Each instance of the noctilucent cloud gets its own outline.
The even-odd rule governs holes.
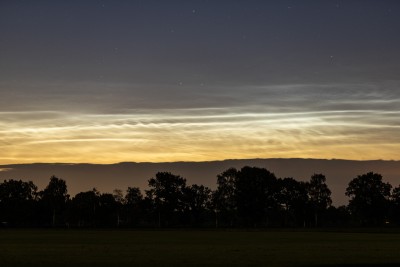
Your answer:
[[[368,159],[400,159],[400,1],[338,0],[316,1],[190,1],[10,1],[0,1],[0,163],[65,162],[111,163],[124,161],[151,162],[178,161],[203,161],[242,158],[337,158],[363,160]]]

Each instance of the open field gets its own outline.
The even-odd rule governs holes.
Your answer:
[[[310,231],[306,232],[292,231],[224,231],[179,230],[156,231],[122,230],[0,230],[0,266],[138,266],[145,265],[179,266],[189,265],[235,265],[290,266],[400,266],[400,233],[378,233],[322,232]]]

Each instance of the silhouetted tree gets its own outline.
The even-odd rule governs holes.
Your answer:
[[[235,195],[237,206],[239,216],[244,220],[245,225],[250,226],[250,225],[255,226],[260,223],[265,226],[269,224],[270,215],[278,208],[277,195],[277,180],[274,174],[263,168],[251,167],[245,166],[237,173],[237,177],[235,181]]]
[[[66,204],[70,196],[67,193],[67,186],[65,181],[54,176],[52,176],[48,185],[44,190],[40,192],[41,200],[45,207],[51,215],[51,225],[55,227],[57,220],[57,215],[61,215],[65,210]]]
[[[353,215],[357,217],[363,225],[368,224],[379,224],[383,222],[387,214],[387,212],[391,190],[391,184],[382,182],[382,175],[371,172],[366,174],[357,176],[357,177],[351,180],[346,190],[346,195],[350,197],[349,208]]]
[[[156,210],[158,214],[158,225],[161,226],[161,222],[162,216],[166,225],[170,225],[170,221],[175,213],[180,213],[183,211],[184,207],[183,190],[186,186],[186,180],[178,175],[174,175],[168,172],[158,172],[155,177],[156,178],[152,178],[147,182],[150,188],[147,192],[148,197],[151,197],[155,206]]]
[[[140,188],[136,187],[128,187],[127,192],[125,196],[125,202],[127,215],[127,219],[130,224],[136,224],[140,221],[140,217],[144,214],[142,214],[143,210],[143,195],[141,192]]]
[[[392,221],[393,219],[399,226],[400,224],[400,185],[393,189],[391,197],[391,208],[390,213]]]
[[[331,196],[331,192],[326,183],[326,177],[322,174],[314,174],[311,178],[308,185],[309,201],[313,211],[314,217],[314,225],[318,227],[318,221],[319,215],[325,211],[332,203]]]
[[[96,222],[96,212],[99,207],[99,199],[100,193],[94,188],[93,190],[76,194],[74,198],[72,198],[70,206],[71,211],[70,216],[73,221],[77,221],[78,227],[85,226],[95,226]]]
[[[125,196],[125,203],[128,205],[133,205],[131,206],[137,205],[141,204],[140,203],[143,199],[143,195],[139,187],[128,187],[127,192]]]
[[[184,188],[184,198],[186,206],[187,211],[196,224],[203,223],[206,212],[210,209],[211,195],[211,191],[209,188],[202,185],[193,184],[193,185]]]
[[[299,182],[292,178],[285,178],[283,179],[278,179],[278,187],[279,185],[278,194],[278,201],[282,207],[284,211],[283,218],[284,225],[289,225],[293,226],[300,225],[305,225],[305,219],[306,211],[308,203],[308,184],[303,182]]]
[[[123,220],[122,218],[123,216],[123,208],[125,204],[125,198],[121,189],[115,189],[113,192],[113,196],[116,203],[117,221],[118,228]]]
[[[119,221],[118,214],[118,204],[113,195],[113,194],[108,193],[104,193],[99,196],[99,207],[98,211],[97,216],[99,219],[99,224],[102,226],[108,226],[106,227],[114,226],[118,226]]]
[[[11,179],[9,180],[4,180],[4,182],[0,184],[0,222],[7,223],[11,225],[28,225],[33,222],[35,213],[34,211],[35,203],[37,195],[37,188],[32,181],[26,182],[21,181],[23,180],[15,180]]]
[[[373,172],[358,176],[350,182],[345,192],[350,199],[349,206],[331,207],[331,192],[327,186],[325,175],[315,173],[307,183],[290,178],[277,179],[274,174],[263,168],[245,166],[239,170],[231,168],[217,175],[217,190],[211,191],[207,186],[194,184],[190,186],[186,186],[186,179],[168,172],[158,172],[154,178],[149,179],[149,187],[144,197],[139,187],[128,187],[125,195],[121,190],[114,190],[112,194],[108,193],[101,194],[95,189],[77,194],[70,201],[65,181],[53,176],[44,190],[37,193],[37,187],[31,182],[12,180],[0,182],[0,221],[11,226],[57,226],[65,222],[67,226],[78,227],[113,227],[122,225],[129,226],[168,226],[189,224],[193,226],[208,226],[215,218],[215,225],[260,227],[273,225],[292,226],[321,225],[322,220],[327,226],[345,226],[351,223],[350,218],[357,219],[363,225],[376,225],[386,222],[395,222],[400,224],[400,185],[391,191],[391,185],[382,181],[382,176]]]
[[[235,190],[237,176],[238,172],[236,168],[230,168],[217,176],[217,189],[213,192],[212,197],[213,208],[215,213],[215,225],[218,226],[218,214],[221,214],[223,219],[229,222],[230,226],[233,226],[233,222],[236,215],[237,209],[235,193],[236,189]]]

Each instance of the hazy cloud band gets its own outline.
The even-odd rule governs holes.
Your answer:
[[[251,94],[247,96],[243,95],[243,91],[220,91],[216,93],[231,96],[231,102],[221,103],[218,108],[206,102],[197,108],[184,108],[178,102],[174,109],[169,102],[163,107],[155,108],[153,103],[149,103],[147,108],[117,107],[117,103],[109,102],[112,112],[101,112],[101,108],[97,107],[98,112],[79,112],[66,109],[27,112],[21,111],[0,112],[1,163],[15,163],[39,161],[46,162],[91,162],[106,163],[124,161],[173,161],[190,160],[199,161],[232,158],[287,157],[366,159],[399,159],[400,137],[399,132],[400,98],[398,92],[385,86],[378,87],[370,86],[370,90],[357,90],[361,85],[342,85],[341,90],[330,91],[327,85],[282,85],[250,89]],[[175,95],[181,102],[189,100]],[[255,92],[266,95],[261,99]],[[101,102],[91,104],[102,106]],[[312,98],[318,94],[317,100]],[[241,97],[243,102],[239,105]]]

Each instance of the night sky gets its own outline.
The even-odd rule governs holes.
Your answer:
[[[71,162],[111,163],[125,161],[149,162],[200,161],[247,158],[336,158],[361,160],[372,159],[400,160],[400,1],[369,0],[283,1],[190,1],[16,1],[1,0],[0,5],[0,163]]]

